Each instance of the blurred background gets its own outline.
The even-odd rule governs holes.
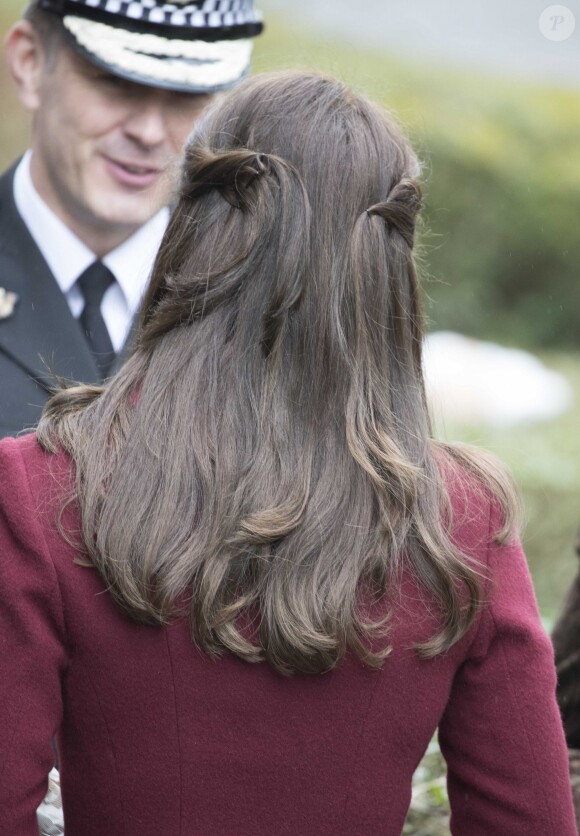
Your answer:
[[[420,254],[430,335],[426,351],[426,367],[439,435],[474,442],[494,451],[512,467],[523,493],[526,507],[525,545],[546,627],[550,628],[578,564],[572,547],[580,520],[580,193],[580,0],[560,5],[526,0],[346,0],[261,0],[267,31],[256,43],[255,71],[289,67],[316,68],[334,73],[392,109],[409,133],[423,161],[426,204],[420,238]],[[0,122],[0,163],[4,169],[27,145],[27,125],[3,63],[0,67],[2,115]],[[1,0],[0,27],[3,34],[25,5],[23,0]],[[442,782],[428,773],[424,783],[418,782],[417,800],[427,786],[431,797],[442,791]],[[436,826],[423,824],[405,832],[437,833]]]

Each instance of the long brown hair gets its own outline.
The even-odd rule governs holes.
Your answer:
[[[349,648],[368,664],[379,667],[388,653],[388,617],[370,622],[362,604],[363,593],[386,594],[407,569],[427,593],[441,619],[437,633],[417,648],[426,657],[445,651],[467,631],[481,598],[478,568],[453,546],[445,482],[437,462],[453,458],[501,500],[509,529],[514,508],[507,479],[481,455],[431,441],[421,364],[423,328],[413,250],[415,224],[421,201],[418,161],[396,123],[384,111],[336,80],[310,73],[282,73],[254,77],[215,105],[188,141],[181,188],[143,306],[135,349],[118,375],[103,389],[79,386],[54,395],[37,430],[40,441],[49,451],[64,447],[76,464],[76,487],[85,551],[121,607],[137,620],[162,625],[175,615],[178,603],[189,606],[193,639],[214,656],[228,651],[251,662],[266,660],[281,673],[325,671],[335,666]]]

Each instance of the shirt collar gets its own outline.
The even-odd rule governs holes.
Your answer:
[[[95,254],[57,217],[40,196],[32,181],[30,166],[32,154],[30,150],[25,153],[16,170],[14,180],[14,199],[18,210],[63,293],[67,293],[73,286],[78,278],[96,258]],[[106,255],[102,260],[113,273],[122,291],[131,315],[137,310],[151,271],[151,267],[169,219],[169,209],[164,207],[117,248]]]
[[[115,276],[125,297],[131,315],[135,314],[142,298],[151,273],[151,269],[169,220],[169,209],[165,207],[152,218],[117,248],[106,255],[102,260]]]

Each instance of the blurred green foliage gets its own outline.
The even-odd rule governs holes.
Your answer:
[[[579,347],[578,312],[573,304],[580,270],[580,90],[557,90],[464,71],[432,68],[318,37],[315,33],[292,27],[292,22],[268,19],[266,35],[256,43],[256,70],[290,67],[313,67],[332,72],[393,109],[410,134],[425,165],[426,206],[424,214],[426,234],[422,236],[428,295],[427,312],[433,326],[528,347]]]
[[[23,109],[19,104],[15,86],[11,79],[7,67],[3,48],[0,46],[0,90],[1,102],[0,137],[0,172],[4,171],[26,147],[29,118]],[[0,45],[3,45],[4,38],[9,27],[18,17],[25,5],[24,0],[0,0]]]
[[[439,748],[436,736],[431,742],[423,758],[414,775],[411,806],[401,836],[449,836],[449,802],[447,792],[444,761]]]
[[[564,595],[578,569],[578,561],[573,549],[576,532],[580,524],[580,434],[578,430],[578,404],[580,400],[580,357],[578,353],[550,353],[540,356],[546,365],[565,376],[572,386],[576,405],[569,411],[548,422],[518,425],[512,428],[471,427],[447,425],[437,427],[438,435],[451,439],[466,441],[493,451],[503,461],[507,463],[514,474],[523,496],[525,521],[523,543],[532,575],[541,612],[547,627],[551,627],[561,608]]]

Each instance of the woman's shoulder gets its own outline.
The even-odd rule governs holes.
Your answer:
[[[70,470],[71,462],[67,454],[62,450],[51,452],[43,448],[39,442],[35,431],[15,437],[7,437],[0,440],[0,468],[3,473],[5,469],[12,469],[16,472],[22,469],[30,472],[45,471],[49,463],[61,470]]]
[[[518,535],[521,511],[519,495],[513,479],[506,466],[491,453],[468,445],[441,445],[436,454],[437,464],[447,502],[443,512],[455,543],[462,552],[469,554],[476,552],[479,557],[495,542],[502,542]]]
[[[0,466],[3,470],[6,468],[13,468],[17,471],[19,468],[26,467],[46,458],[49,454],[39,445],[35,432],[31,432],[15,437],[6,437],[0,440]]]
[[[71,486],[72,469],[71,460],[63,450],[53,453],[45,450],[39,443],[34,432],[14,438],[10,437],[0,440],[0,505],[6,517],[21,522],[26,515],[35,514],[53,504],[53,500],[63,495]]]

